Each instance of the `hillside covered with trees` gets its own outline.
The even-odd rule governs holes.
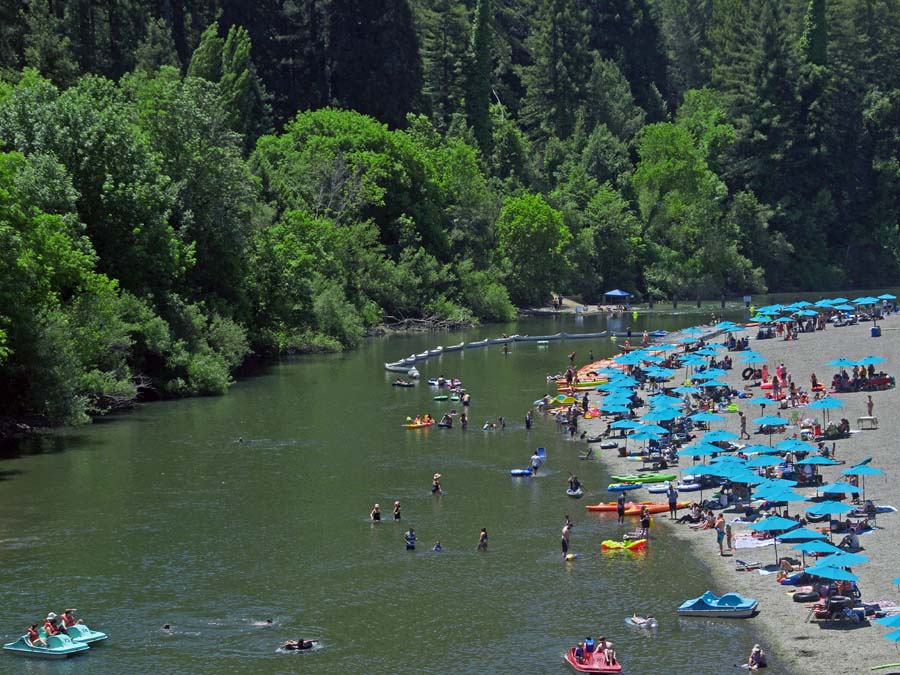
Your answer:
[[[510,319],[516,307],[545,301],[551,291],[573,292],[595,302],[605,288],[619,287],[659,299],[897,283],[900,262],[900,40],[900,5],[886,0],[258,0],[0,0],[0,417],[46,424],[76,422],[144,397],[221,393],[247,355],[350,348],[377,323],[424,317],[460,323]]]

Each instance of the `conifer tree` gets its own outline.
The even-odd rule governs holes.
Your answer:
[[[825,65],[827,56],[827,42],[828,38],[827,31],[826,0],[809,0],[804,22],[804,29],[800,42],[800,50],[806,62],[817,65]]]
[[[493,13],[491,0],[477,0],[470,44],[470,65],[467,80],[465,104],[468,121],[474,132],[475,137],[483,153],[489,154],[491,150],[491,126],[490,109],[492,62],[491,64],[493,33]]]

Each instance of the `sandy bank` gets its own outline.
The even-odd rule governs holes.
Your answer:
[[[738,551],[736,557],[720,557],[713,531],[694,531],[663,516],[655,518],[661,529],[656,536],[674,537],[685,541],[710,570],[712,588],[720,592],[735,591],[759,599],[760,613],[750,620],[770,657],[770,671],[798,675],[869,672],[871,666],[900,662],[896,646],[882,637],[891,630],[876,624],[850,629],[843,622],[830,626],[805,620],[809,611],[803,603],[794,603],[786,592],[791,588],[777,583],[774,575],[735,571],[735,558],[775,563],[773,547]],[[879,323],[883,329],[883,338],[870,338],[870,323],[801,335],[799,341],[755,340],[751,332],[751,348],[769,358],[770,369],[783,362],[796,382],[808,385],[811,372],[827,383],[836,370],[824,363],[841,356],[855,360],[871,354],[887,359],[878,368],[896,376],[900,367],[900,316],[895,315]],[[885,471],[887,476],[866,478],[866,497],[878,503],[900,507],[900,459],[896,441],[900,433],[900,392],[897,388],[872,393],[880,428],[853,433],[850,439],[837,441],[836,458],[845,464],[820,468],[826,482],[842,480],[841,470],[872,456],[872,465]],[[861,536],[864,553],[872,561],[855,568],[864,601],[892,600],[900,604],[900,596],[891,579],[900,576],[900,513],[879,514],[875,532]],[[606,483],[609,474],[633,473],[641,464],[616,456],[616,450],[602,450],[600,463],[605,476],[588,484]],[[832,411],[832,417],[849,419],[855,432],[858,417],[865,414],[866,393],[836,395],[845,403],[843,409]],[[745,383],[740,379],[739,353],[734,353],[735,367],[724,380],[741,390]],[[727,414],[725,422],[713,423],[713,428],[739,432],[738,414]],[[592,435],[606,428],[605,420],[585,420],[580,427]],[[664,500],[664,495],[649,495],[644,489],[628,493],[636,500]],[[587,504],[614,499],[616,493],[600,492],[586,498]],[[750,421],[760,415],[760,407],[738,402]],[[787,544],[778,546],[778,555],[800,555]],[[822,416],[822,411],[799,409],[801,418]],[[773,436],[773,444],[799,431],[789,427],[786,433]],[[767,444],[768,436],[754,436],[750,442]],[[734,524],[735,535],[745,532],[744,525]],[[802,494],[815,495],[814,489],[797,488]],[[790,511],[795,512],[806,506],[797,502]],[[684,493],[680,498],[689,499],[699,493]],[[585,479],[596,472],[585,467]],[[682,466],[690,466],[690,458],[683,458]],[[788,417],[791,411],[781,411],[781,416]],[[768,406],[765,414],[775,413]],[[592,396],[592,404],[601,398]],[[753,388],[754,397],[761,391]]]

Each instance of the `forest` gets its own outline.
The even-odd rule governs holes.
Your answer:
[[[352,348],[374,327],[416,318],[450,326],[512,319],[517,308],[546,302],[552,292],[573,293],[592,303],[614,286],[657,300],[897,283],[900,266],[900,40],[900,5],[891,0],[0,0],[0,416],[5,424],[74,424],[143,399],[223,393],[247,358]]]

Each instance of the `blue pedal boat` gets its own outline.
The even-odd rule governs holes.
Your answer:
[[[751,616],[758,606],[758,601],[751,598],[746,598],[737,593],[727,593],[721,596],[717,596],[710,591],[706,591],[701,597],[684,601],[676,611],[680,616],[698,616],[714,618],[747,618]]]
[[[44,647],[30,644],[24,635],[14,642],[5,644],[2,649],[26,656],[53,659],[65,658],[71,655],[87,651],[90,647],[86,644],[74,642],[71,638],[63,634],[46,638],[48,646]]]
[[[67,634],[75,644],[90,644],[102,641],[108,638],[108,634],[101,632],[92,630],[84,624],[76,624],[66,629]]]

